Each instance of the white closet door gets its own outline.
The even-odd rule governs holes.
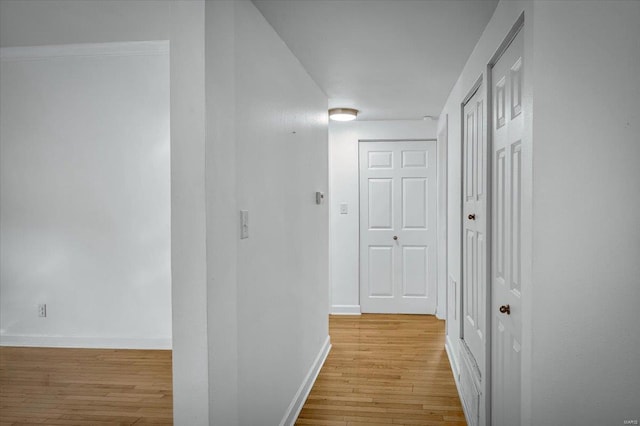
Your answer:
[[[493,169],[492,292],[492,424],[498,426],[520,425],[521,329],[521,230],[522,150],[523,124],[522,97],[523,75],[523,36],[521,30],[492,69],[492,97],[493,101],[492,122],[493,141],[492,154]]]
[[[487,276],[488,272],[487,257],[487,147],[485,141],[485,110],[484,87],[482,84],[464,106],[463,149],[463,196],[462,285],[462,309],[463,329],[462,338],[479,369],[484,370],[486,346],[486,324]]]
[[[436,304],[436,141],[397,141],[391,142],[360,142],[360,302],[362,312],[381,313],[434,314]]]

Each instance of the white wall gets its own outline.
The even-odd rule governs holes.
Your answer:
[[[533,225],[533,330],[532,425],[579,424],[622,424],[624,420],[640,419],[640,308],[640,227],[637,220],[640,207],[640,137],[640,111],[637,106],[640,95],[640,1],[583,2],[560,1],[536,3],[534,10],[534,87]]]
[[[206,231],[205,227],[204,162],[204,0],[169,1],[135,0],[91,1],[49,0],[14,1],[0,0],[0,42],[2,46],[31,46],[49,44],[88,43],[151,40],[170,40],[171,190],[171,236],[172,314],[174,419],[176,424],[203,425],[208,423],[209,410],[206,269]]]
[[[209,425],[237,425],[239,413],[238,378],[238,297],[237,293],[238,241],[238,208],[237,203],[235,121],[236,117],[235,98],[235,6],[233,1],[208,1],[205,6],[206,18],[205,48],[206,52],[206,152],[207,232],[207,288],[209,352],[209,382],[210,402]]]
[[[447,323],[447,343],[455,374],[459,368],[458,347],[460,294],[460,189],[461,165],[460,104],[479,76],[486,71],[486,65],[520,14],[525,13],[524,77],[525,143],[523,178],[525,192],[523,196],[523,273],[522,424],[535,425],[623,423],[625,419],[638,419],[637,401],[640,372],[637,367],[640,342],[637,326],[640,320],[637,302],[640,298],[640,272],[637,261],[640,257],[640,236],[634,215],[640,206],[638,157],[640,153],[636,128],[640,123],[636,102],[640,93],[640,3],[629,1],[594,2],[582,1],[529,2],[501,1],[453,89],[441,115],[440,129],[444,124],[442,119],[448,115],[449,135],[449,224],[448,228],[450,292],[459,296],[449,304]]]
[[[249,238],[238,241],[237,248],[239,425],[274,425],[280,423],[316,358],[328,343],[328,205],[315,205],[315,191],[327,192],[328,183],[327,136],[327,98],[251,2],[236,3],[235,36],[235,114],[237,208],[249,211]]]
[[[328,196],[330,211],[330,242],[331,312],[338,314],[360,314],[359,291],[359,196],[358,141],[362,139],[436,139],[436,122],[428,121],[373,121],[329,122],[329,143],[330,187]],[[348,205],[348,214],[340,214],[340,206],[343,202]]]
[[[0,257],[0,343],[7,345],[157,348],[171,348],[169,73],[168,42],[153,43],[115,43],[66,47],[1,49],[0,57]],[[38,318],[38,303],[47,303],[47,318]]]
[[[171,187],[171,245],[173,328],[174,423],[179,424],[276,424],[284,419],[291,423],[328,349],[328,206],[315,204],[315,191],[327,192],[327,100],[251,2],[156,1],[75,1],[55,0],[18,2],[0,1],[0,39],[5,46],[144,40],[170,40]],[[250,239],[238,241],[238,211],[239,207],[250,211]]]
[[[174,423],[178,425],[206,425],[213,410],[211,383],[208,376],[209,362],[208,344],[209,346],[208,321],[222,321],[227,319],[222,311],[218,317],[216,311],[211,311],[207,303],[207,279],[205,165],[205,48],[204,44],[205,17],[204,2],[196,0],[170,2],[169,19],[171,50],[171,193],[172,281],[173,367]]]

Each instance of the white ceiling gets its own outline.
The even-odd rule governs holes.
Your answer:
[[[493,13],[498,0],[252,0],[329,98],[329,107],[354,107],[361,111],[359,119],[370,120],[393,119],[420,119],[426,115],[438,115],[467,59]]]

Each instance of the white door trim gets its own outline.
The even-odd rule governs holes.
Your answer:
[[[437,132],[436,152],[437,156],[437,198],[436,205],[437,213],[436,217],[437,223],[437,249],[436,253],[437,271],[437,294],[436,317],[442,320],[446,320],[448,307],[448,290],[449,286],[448,279],[448,219],[447,215],[448,201],[448,144],[449,128],[448,115],[445,115],[443,120],[444,124]]]

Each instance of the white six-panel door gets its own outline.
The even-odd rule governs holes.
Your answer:
[[[493,134],[492,155],[492,189],[492,301],[491,305],[492,333],[492,425],[499,426],[520,425],[521,332],[521,236],[523,115],[522,106],[523,70],[523,35],[521,30],[494,66],[492,72],[492,130]]]
[[[394,141],[390,142],[359,142],[360,181],[360,301],[362,313],[396,313],[435,314],[436,299],[436,141]]]
[[[481,380],[481,373],[484,369],[486,346],[486,331],[487,269],[487,189],[487,149],[485,141],[485,117],[484,86],[481,84],[464,106],[463,113],[463,204],[462,277],[462,316],[463,322],[462,339],[472,357],[471,363],[478,367],[477,381]]]

